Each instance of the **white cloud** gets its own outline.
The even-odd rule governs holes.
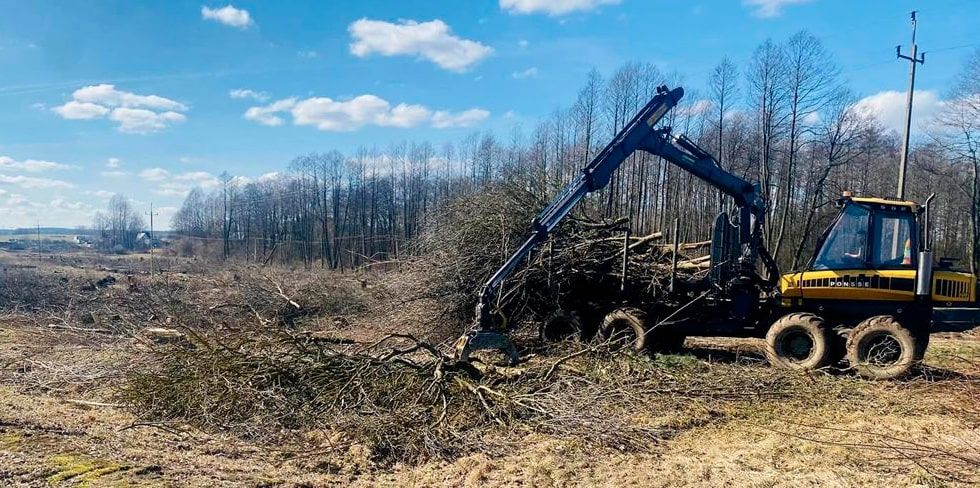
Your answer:
[[[261,183],[275,181],[281,178],[282,174],[279,172],[270,172],[262,175],[257,178],[257,181]]]
[[[74,168],[73,166],[49,161],[28,159],[23,161],[18,161],[6,156],[0,156],[0,169],[4,169],[19,170],[31,172],[38,172],[50,170],[61,170]]]
[[[877,119],[885,128],[893,130],[899,134],[904,134],[906,103],[906,93],[897,91],[883,91],[862,99],[855,103],[854,108],[857,113]],[[918,90],[914,92],[913,107],[913,129],[927,129],[942,110],[945,104],[934,90]]]
[[[202,6],[201,11],[202,19],[216,21],[225,25],[241,29],[245,29],[255,24],[249,12],[243,9],[238,9],[229,4],[229,5],[217,9],[213,9],[206,6]]]
[[[185,121],[187,117],[180,113],[189,110],[187,106],[179,102],[156,95],[141,95],[116,89],[114,85],[108,84],[85,86],[72,93],[73,100],[51,109],[66,119],[87,120],[107,118],[118,123],[117,129],[121,132],[143,134],[159,131],[173,124]]]
[[[95,207],[87,203],[78,201],[70,202],[62,198],[55,198],[50,202],[48,206],[53,209],[68,210],[85,211],[87,212],[95,210]]]
[[[589,11],[604,5],[614,5],[619,4],[622,0],[499,0],[500,8],[512,14],[527,14],[542,13],[552,16],[559,16],[578,11]]]
[[[814,125],[818,123],[822,120],[822,115],[818,112],[810,112],[803,117],[802,122],[808,125]]]
[[[307,59],[313,59],[318,57],[318,52],[313,50],[306,50],[304,51],[298,51],[297,54],[299,57]]]
[[[118,158],[112,157],[107,159],[106,166],[110,168],[118,168],[121,164],[121,160]]]
[[[29,199],[23,195],[13,193],[7,198],[0,201],[0,218],[7,227],[32,227],[37,223],[39,218],[42,225],[70,227],[90,221],[96,210],[94,206],[87,202],[81,201],[72,201],[60,196],[44,203]]]
[[[162,168],[152,168],[142,171],[139,175],[143,180],[157,183],[157,187],[154,192],[161,195],[174,196],[185,196],[189,191],[195,187],[200,187],[206,189],[212,189],[220,186],[220,180],[210,173],[203,171],[196,171],[174,174]]]
[[[235,176],[230,179],[229,185],[237,187],[242,187],[254,182],[254,179],[244,176]]]
[[[711,109],[712,105],[711,101],[704,99],[700,99],[688,104],[684,104],[677,108],[677,114],[684,117],[692,117],[702,115]]]
[[[66,119],[77,120],[89,120],[103,117],[109,112],[108,108],[92,103],[70,101],[65,104],[51,109]]]
[[[3,207],[34,207],[38,205],[32,202],[23,196],[24,195],[14,193],[9,196],[5,201]]]
[[[397,24],[378,20],[360,19],[349,25],[348,30],[352,37],[350,48],[351,53],[359,57],[365,57],[375,53],[385,56],[406,55],[426,59],[447,70],[461,72],[493,53],[492,48],[478,42],[461,38],[452,34],[450,27],[439,19],[420,23],[413,20],[401,20]]]
[[[179,181],[192,182],[206,188],[212,188],[218,186],[220,183],[219,179],[210,173],[203,171],[196,171],[194,172],[189,172],[175,175],[174,180]]]
[[[4,184],[15,185],[27,189],[50,188],[70,188],[75,186],[65,181],[54,179],[31,177],[19,175],[12,176],[8,175],[0,174],[0,184]]]
[[[522,39],[518,41],[518,46],[523,49],[523,48],[527,48],[529,45],[529,41],[525,40],[526,39]]]
[[[134,93],[118,90],[111,84],[100,84],[80,88],[73,93],[73,99],[79,102],[84,102],[96,104],[107,107],[145,108],[149,109],[160,110],[187,111],[187,106],[173,100],[155,95],[138,95]]]
[[[532,67],[521,71],[517,71],[512,73],[512,77],[515,79],[520,79],[537,78],[539,73],[537,67]]]
[[[753,15],[764,18],[772,18],[781,15],[783,7],[790,5],[807,3],[813,0],[743,0],[742,4],[753,9]]]
[[[289,98],[280,100],[266,106],[254,107],[249,108],[244,114],[244,118],[255,121],[263,125],[272,126],[278,126],[283,124],[284,120],[276,114],[291,109],[296,103],[296,98]]]
[[[229,94],[230,97],[236,99],[251,99],[262,102],[266,101],[269,97],[267,93],[253,90],[249,89],[236,89],[230,91]]]
[[[95,196],[101,199],[107,200],[112,197],[116,193],[111,191],[103,190],[99,190],[95,191],[86,191],[85,194]]]
[[[419,105],[400,104],[393,108],[385,100],[373,95],[362,95],[347,101],[337,101],[324,97],[315,97],[300,101],[292,109],[295,125],[312,125],[321,130],[330,131],[345,131],[354,130],[366,125],[408,127],[416,125],[430,116],[428,109]]]
[[[463,127],[471,126],[486,119],[491,114],[487,111],[482,109],[471,109],[457,113],[453,113],[445,111],[438,111],[433,115],[432,126],[436,128]]]
[[[118,108],[113,110],[109,118],[114,121],[119,122],[118,130],[125,133],[144,134],[156,132],[165,128],[172,124],[186,121],[186,116],[176,112],[170,111],[159,113],[144,109]]]
[[[119,178],[127,175],[127,173],[123,171],[102,171],[100,174],[101,176],[111,178]]]
[[[154,168],[145,170],[139,173],[140,178],[149,181],[162,181],[166,179],[170,176],[170,173],[166,170],[162,168]]]
[[[285,122],[282,116],[287,113],[292,116],[294,125],[310,125],[325,131],[352,131],[367,126],[396,127],[408,128],[428,124],[436,128],[473,125],[490,115],[485,109],[471,109],[457,113],[440,110],[434,111],[424,105],[400,103],[393,106],[387,101],[375,95],[366,94],[344,101],[340,101],[325,97],[314,97],[302,100],[291,98],[280,100],[266,106],[252,107],[245,112],[244,117],[264,125],[277,126]]]

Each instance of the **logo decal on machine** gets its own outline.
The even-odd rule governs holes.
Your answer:
[[[844,275],[831,278],[807,279],[801,280],[800,287],[807,288],[851,288],[878,289],[910,292],[914,290],[914,280],[911,278],[895,278],[876,275],[869,276],[864,274],[857,275]]]

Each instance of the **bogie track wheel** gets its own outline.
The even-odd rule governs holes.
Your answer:
[[[647,341],[646,332],[646,315],[642,310],[634,308],[619,308],[606,315],[600,328],[600,338],[604,341],[608,341],[613,348],[628,348],[637,352],[645,351]]]
[[[858,374],[866,378],[879,380],[899,378],[909,373],[924,348],[919,344],[920,339],[894,317],[889,315],[882,315],[868,318],[860,323],[850,332],[847,342],[847,358],[850,365]]]
[[[785,369],[802,370],[813,370],[825,367],[837,361],[839,357],[835,343],[835,334],[818,315],[807,313],[791,313],[777,320],[768,330],[765,341],[765,354],[771,365]]]

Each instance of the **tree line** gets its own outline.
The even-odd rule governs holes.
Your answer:
[[[116,194],[110,200],[105,210],[96,213],[93,222],[94,244],[103,250],[120,252],[132,250],[137,247],[137,236],[146,228],[144,219],[132,206],[127,198],[120,194]]]
[[[682,86],[680,74],[663,72],[653,64],[634,62],[622,66],[606,78],[594,70],[588,74],[573,105],[558,109],[528,131],[516,126],[508,135],[482,131],[452,143],[404,142],[384,148],[361,148],[348,155],[335,151],[306,154],[295,158],[280,176],[242,184],[226,173],[215,191],[192,190],[172,221],[173,230],[187,238],[187,247],[198,246],[224,258],[295,261],[332,268],[347,268],[373,261],[398,258],[442,202],[499,181],[520,185],[547,202],[581,170],[654,94],[657,85]],[[684,99],[664,120],[676,134],[685,134],[713,154],[724,168],[760,184],[767,207],[765,239],[783,269],[799,268],[806,263],[818,235],[836,213],[832,202],[845,190],[864,196],[894,197],[901,138],[856,106],[857,98],[819,39],[803,30],[782,42],[768,40],[760,44],[741,67],[728,58],[720,61],[711,72],[706,87],[688,91]],[[936,255],[960,258],[963,266],[976,271],[980,262],[980,166],[976,154],[980,129],[980,53],[973,53],[952,85],[942,112],[926,133],[915,134],[910,160],[907,197],[920,202],[933,192],[938,194],[932,213]],[[679,216],[681,241],[707,240],[715,214],[727,210],[727,203],[717,190],[657,157],[639,151],[631,156],[605,189],[587,198],[576,212],[595,218],[628,216],[635,233],[668,229],[674,218]]]

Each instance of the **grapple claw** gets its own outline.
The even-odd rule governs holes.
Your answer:
[[[467,362],[471,353],[480,350],[499,350],[505,354],[508,358],[508,365],[514,365],[519,361],[519,357],[516,347],[506,335],[500,332],[481,330],[477,330],[466,333],[457,340],[455,348],[456,358],[459,361]]]

